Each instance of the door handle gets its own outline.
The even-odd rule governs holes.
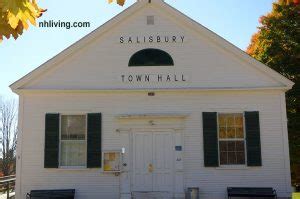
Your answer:
[[[152,164],[149,164],[148,167],[148,172],[152,173],[154,169]]]

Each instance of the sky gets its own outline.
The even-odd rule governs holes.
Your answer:
[[[90,27],[86,28],[44,28],[36,26],[32,26],[20,37],[16,40],[13,39],[5,40],[0,44],[0,96],[7,98],[18,98],[10,89],[9,85],[19,79],[86,35],[137,1],[135,0],[127,0],[124,8],[115,4],[108,4],[106,0],[92,0],[86,1],[62,0],[38,0],[39,6],[48,10],[38,21],[51,20],[55,21],[86,22],[90,22]],[[253,0],[249,1],[233,0],[167,0],[165,1],[185,14],[243,50],[247,48],[252,35],[257,31],[259,17],[265,14],[271,10],[274,0]]]

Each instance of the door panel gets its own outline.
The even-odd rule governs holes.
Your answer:
[[[172,165],[173,157],[173,137],[171,133],[154,133],[153,136],[154,145],[153,152],[153,164],[154,168],[153,175],[153,191],[159,191],[170,192],[172,191],[173,179],[172,171],[173,171]]]
[[[173,159],[174,145],[173,134],[168,132],[147,132],[143,133],[133,133],[133,138],[133,191],[140,192],[167,192],[171,193],[173,190]]]
[[[134,145],[133,154],[134,152],[133,161],[133,191],[151,191],[153,190],[153,186],[152,173],[148,173],[148,167],[150,163],[151,165],[152,159],[152,134],[146,133],[136,133],[134,137]]]

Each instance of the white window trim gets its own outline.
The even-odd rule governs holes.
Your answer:
[[[82,170],[82,169],[86,170],[87,169],[87,121],[87,113],[62,113],[64,114],[60,114],[59,119],[59,149],[58,166],[59,164],[58,169],[67,170]],[[70,116],[72,115],[76,115],[85,116],[86,123],[85,128],[85,141],[86,145],[85,154],[86,152],[85,163],[86,165],[84,166],[61,166],[61,133],[61,127],[62,123],[61,120],[62,116]],[[77,140],[80,141],[84,141],[82,140]],[[67,141],[66,139],[65,141]],[[76,141],[75,139],[74,141]]]
[[[247,153],[246,140],[246,136],[245,119],[245,112],[239,111],[231,111],[225,112],[227,111],[223,111],[221,112],[217,112],[217,129],[218,147],[218,155],[219,165],[218,169],[248,169],[247,162]],[[226,165],[222,165],[220,159],[220,150],[219,141],[220,143],[219,134],[219,114],[242,114],[243,116],[243,127],[244,139],[239,138],[237,139],[221,139],[221,141],[229,141],[233,140],[240,141],[244,141],[244,146],[245,160],[245,164],[238,164]]]

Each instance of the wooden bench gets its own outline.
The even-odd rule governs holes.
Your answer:
[[[74,199],[75,193],[75,189],[63,189],[61,190],[31,190],[30,193],[27,193],[26,198],[35,199]]]
[[[277,194],[275,189],[271,188],[264,188],[246,187],[229,187],[227,188],[228,198],[237,197],[264,197],[277,198]]]

